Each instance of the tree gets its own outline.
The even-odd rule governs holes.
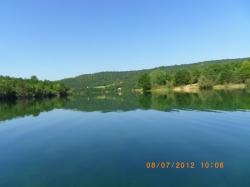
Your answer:
[[[225,66],[221,71],[219,75],[219,83],[227,83],[232,82],[233,78],[233,72],[231,71],[229,66]]]
[[[250,89],[250,79],[248,79],[244,82],[246,83],[246,87],[249,89]]]
[[[189,71],[184,69],[181,69],[180,71],[179,69],[175,75],[175,85],[186,85],[190,83],[191,81],[191,75]]]
[[[33,75],[32,75],[30,79],[35,82],[39,81],[38,80],[37,76]]]
[[[168,72],[167,71],[165,77],[166,81],[172,81],[172,75]]]
[[[139,79],[138,82],[138,86],[139,84],[140,88],[141,86],[144,92],[150,90],[151,88],[151,82],[149,74],[145,73],[146,74],[142,74]]]
[[[158,69],[156,70],[155,70],[150,73],[151,85],[154,86],[161,85],[165,85],[166,83],[166,73],[163,71]]]
[[[245,60],[242,64],[240,68],[240,73],[241,77],[243,80],[244,82],[245,80],[250,78],[250,60]]]
[[[208,79],[215,83],[218,83],[219,81],[219,75],[221,71],[223,68],[224,67],[220,64],[213,64],[208,66],[204,69],[203,74],[207,79]]]
[[[168,72],[167,72],[165,77],[166,81],[165,79],[166,84],[165,82],[167,88],[172,88],[174,86],[173,79],[172,75]]]
[[[210,79],[206,78],[203,74],[199,79],[198,84],[200,89],[212,89],[213,87],[213,83]]]
[[[192,71],[191,76],[191,83],[193,83],[193,84],[198,82],[199,78],[201,74],[201,70],[197,67]]]
[[[69,89],[67,88],[62,84],[58,82],[46,81],[40,81],[35,77],[37,76],[32,76],[31,79],[12,78],[0,76],[0,99],[6,99],[27,98],[42,98],[47,97],[62,96],[66,96],[68,93]]]
[[[1,81],[0,84],[0,99],[2,98],[6,98],[11,99],[16,97],[16,95],[15,90],[11,87],[9,86],[11,85],[6,82],[8,81]]]

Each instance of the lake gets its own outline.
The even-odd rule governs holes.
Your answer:
[[[107,187],[160,187],[164,186],[175,187],[233,187],[237,186],[246,187],[250,185],[250,92],[243,91],[226,92],[207,92],[187,94],[181,93],[172,93],[164,95],[140,95],[124,94],[120,96],[105,95],[81,96],[64,99],[55,99],[8,102],[0,101],[0,186],[7,187]],[[175,168],[177,162],[185,163],[184,168]],[[202,169],[202,163],[208,162],[211,167]],[[214,163],[224,163],[220,167]],[[195,168],[191,168],[191,163],[195,164]],[[162,168],[158,163],[164,163]]]

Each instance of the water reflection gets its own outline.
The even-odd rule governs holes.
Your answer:
[[[57,98],[53,98],[55,99],[32,100],[28,100],[8,101],[1,101],[0,104],[0,121],[10,120],[10,119],[18,117],[23,117],[31,115],[33,116],[37,116],[42,112],[47,112],[57,108],[63,108],[63,107],[67,101],[68,100]]]
[[[211,111],[218,110],[225,111],[248,110],[250,109],[250,92],[242,90],[240,91],[221,91],[219,92],[211,91],[196,93],[170,93],[161,95],[149,94],[126,94],[121,96],[117,95],[79,96],[66,99],[60,99],[58,98],[42,100],[24,100],[13,102],[0,102],[0,121],[7,120],[18,117],[23,117],[29,115],[37,116],[42,112],[49,111],[55,109],[65,109],[89,112],[98,111],[102,112],[125,111],[129,111],[139,109],[151,109],[163,111],[182,110],[190,110]]]
[[[172,93],[165,95],[148,95],[140,96],[139,100],[141,105],[146,109],[154,109],[164,111],[179,110],[177,109],[186,110],[216,110],[229,111],[242,110],[246,110],[250,109],[250,93],[245,91],[236,91],[230,92],[222,91],[218,92],[212,91],[206,91],[208,92],[192,93]]]

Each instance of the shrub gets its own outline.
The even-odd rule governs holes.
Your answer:
[[[153,86],[160,85],[165,85],[166,83],[166,72],[157,69],[157,70],[152,71],[150,74],[151,85]]]
[[[246,87],[249,89],[250,89],[250,79],[248,79],[244,82],[246,83]]]
[[[141,88],[142,86],[143,91],[147,91],[151,89],[151,82],[149,74],[146,73],[142,75],[141,76],[138,81],[138,84]]]
[[[184,69],[180,70],[179,69],[175,75],[175,85],[179,86],[180,85],[186,85],[190,83],[191,81],[191,75],[189,71]]]
[[[204,90],[205,89],[212,89],[214,84],[213,83],[212,81],[208,79],[204,76],[201,76],[199,79],[198,83],[199,87],[199,88]]]

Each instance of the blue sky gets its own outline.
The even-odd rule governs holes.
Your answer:
[[[144,69],[158,66],[189,63],[213,59],[250,57],[250,1],[246,0],[104,0],[1,0],[0,5],[0,75],[7,75],[21,77],[29,77],[34,74],[41,79],[55,80],[87,73],[103,71]]]

